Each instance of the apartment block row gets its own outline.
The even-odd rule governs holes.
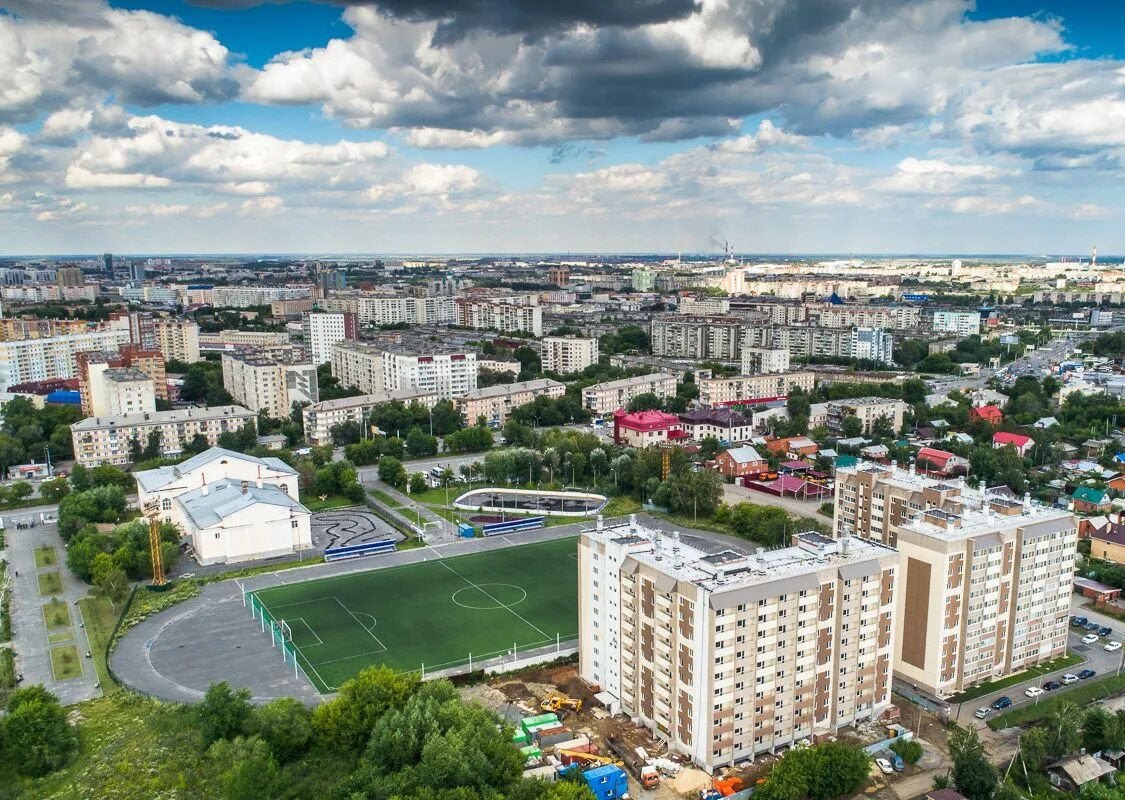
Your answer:
[[[354,313],[361,325],[380,326],[406,324],[410,325],[449,324],[455,321],[455,307],[453,297],[374,296],[361,294],[334,294],[317,302],[321,311],[337,313]]]
[[[391,392],[383,392],[322,401],[306,406],[302,411],[306,441],[313,446],[332,443],[332,428],[347,423],[355,423],[367,428],[372,410],[379,405],[392,402],[400,402],[408,406],[416,402],[426,408],[432,408],[439,400],[437,393],[409,389]],[[400,432],[384,432],[390,435],[399,435]]]
[[[747,375],[728,378],[712,378],[698,381],[700,404],[706,406],[737,404],[744,404],[786,397],[796,388],[808,393],[815,387],[815,376],[813,372],[799,371],[772,374]]]
[[[463,396],[477,388],[478,372],[476,352],[469,348],[462,350],[438,348],[425,352],[397,346],[343,341],[332,347],[331,362],[332,372],[343,386],[353,386],[367,394],[414,390],[436,394],[439,399],[451,399]]]
[[[838,471],[835,538],[809,533],[795,535],[792,546],[767,552],[704,551],[635,522],[609,527],[600,522],[582,534],[579,546],[580,676],[598,687],[611,709],[631,716],[696,763],[712,770],[877,716],[890,704],[892,677],[940,699],[1064,655],[1078,532],[1074,515],[995,491],[973,491],[887,466],[862,464]]]
[[[263,352],[225,353],[222,358],[223,385],[237,402],[276,419],[287,419],[292,412],[294,404],[315,403],[319,400],[316,366],[299,350],[281,348]]]
[[[663,398],[675,396],[678,381],[675,375],[664,373],[653,373],[644,375],[595,384],[582,390],[582,403],[584,408],[597,415],[608,415],[620,408],[626,408],[632,400],[641,395],[650,394]]]
[[[72,441],[76,462],[88,468],[105,464],[123,466],[131,463],[130,444],[134,440],[145,446],[151,433],[159,435],[161,456],[175,456],[184,452],[197,436],[201,436],[211,446],[216,446],[222,433],[238,431],[256,419],[256,413],[241,405],[137,413],[107,417],[92,416],[71,425]]]
[[[565,375],[578,372],[598,363],[599,357],[598,338],[548,336],[540,340],[539,347],[543,371]]]
[[[537,295],[506,297],[463,297],[455,299],[455,313],[454,324],[465,327],[481,330],[497,330],[503,332],[526,332],[538,337],[542,336],[542,309],[538,304]]]

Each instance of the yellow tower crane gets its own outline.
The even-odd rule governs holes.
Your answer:
[[[151,501],[145,505],[143,510],[148,519],[150,538],[150,550],[153,576],[152,587],[164,587],[168,582],[165,574],[161,549],[159,501]]]

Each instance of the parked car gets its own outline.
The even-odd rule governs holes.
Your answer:
[[[1044,694],[1044,690],[1039,687],[1035,686],[1031,686],[1026,689],[1024,695],[1030,698],[1034,698]]]
[[[1112,641],[1104,645],[1104,650],[1108,652],[1114,652],[1122,648],[1122,643],[1118,641]]]
[[[895,771],[903,771],[905,768],[905,763],[902,757],[897,753],[891,750],[887,751],[887,758],[889,758]]]
[[[1069,685],[1078,682],[1079,678],[1077,675],[1071,674],[1069,673],[1064,675],[1061,679],[1061,683],[1064,685]]]
[[[977,709],[974,713],[975,718],[983,720],[991,713],[993,709],[989,707],[982,707]]]
[[[884,758],[879,757],[874,760],[879,769],[885,774],[889,774],[894,772],[893,765]]]
[[[1094,633],[1090,633],[1083,637],[1081,641],[1085,644],[1091,644],[1097,642],[1099,637]]]
[[[1095,676],[1097,671],[1088,668],[1081,671],[1078,675],[1080,680],[1085,680]]]
[[[1112,634],[1112,629],[1107,626],[1102,626],[1097,631],[1100,636],[1108,636]]]
[[[1086,625],[1090,621],[1085,617],[1072,615],[1070,618],[1070,624],[1074,626],[1082,626]]]
[[[1043,685],[1043,689],[1048,692],[1056,690],[1060,688],[1062,684],[1057,681],[1048,681]]]
[[[1095,631],[1101,626],[1096,622],[1088,622],[1082,626],[1084,630],[1089,631]]]
[[[1002,710],[1011,707],[1012,701],[1010,697],[1006,696],[1002,696],[996,700],[990,705],[993,710]]]

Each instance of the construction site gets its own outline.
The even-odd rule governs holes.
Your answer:
[[[764,754],[711,775],[692,764],[686,756],[669,750],[665,744],[652,737],[647,729],[623,716],[611,716],[598,701],[588,685],[578,677],[574,664],[546,665],[515,674],[497,676],[487,683],[462,686],[461,693],[467,701],[481,703],[514,728],[513,744],[525,757],[525,776],[552,781],[574,776],[584,781],[599,800],[615,800],[625,796],[655,800],[721,800],[727,798],[746,800],[781,755]],[[871,778],[863,793],[876,798],[906,798],[925,790],[941,765],[932,759],[938,752],[926,746],[927,756],[916,765],[905,765],[886,775],[872,762]],[[895,723],[871,723],[859,729],[842,729],[838,739],[868,749],[910,732]],[[934,719],[927,734],[942,728]]]

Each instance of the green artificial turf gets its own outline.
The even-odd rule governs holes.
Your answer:
[[[383,664],[399,671],[433,671],[467,663],[507,654],[515,646],[517,652],[573,639],[578,634],[576,537],[442,559],[274,587],[253,593],[273,618],[288,623],[301,667],[320,691],[333,691],[364,667]]]

